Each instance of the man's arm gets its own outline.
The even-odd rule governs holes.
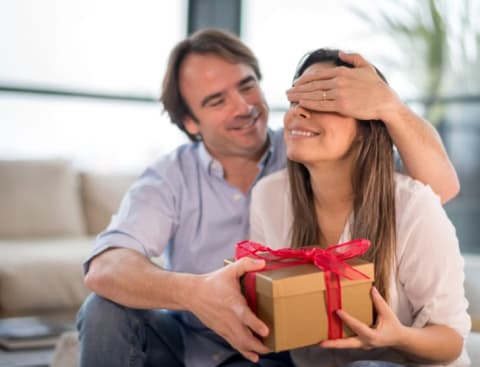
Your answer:
[[[447,202],[456,196],[460,190],[460,186],[455,169],[448,156],[443,146],[440,136],[434,127],[427,121],[422,119],[418,116],[406,106],[400,103],[396,109],[392,108],[386,117],[382,119],[385,123],[394,143],[397,147],[400,155],[405,167],[406,173],[412,177],[432,187],[433,191],[439,195],[443,204]]]
[[[440,197],[443,203],[447,202],[458,194],[460,187],[456,172],[445,150],[439,135],[429,122],[418,116],[401,101],[396,94],[378,75],[373,67],[361,55],[340,53],[341,59],[348,63],[353,64],[354,68],[339,67],[326,69],[314,74],[305,74],[295,81],[294,87],[287,91],[287,96],[290,101],[294,101],[307,108],[318,111],[335,112],[362,120],[369,120],[376,119],[384,121],[394,143],[397,147],[407,172],[410,176],[429,185]]]
[[[258,354],[268,353],[269,349],[253,334],[266,336],[269,332],[267,327],[249,308],[240,291],[239,278],[246,272],[262,269],[265,265],[264,260],[242,259],[228,266],[211,273],[199,275],[166,271],[155,265],[144,256],[133,250],[122,248],[113,248],[102,253],[92,260],[84,281],[87,287],[99,295],[118,303],[133,308],[149,309],[162,308],[177,310],[188,310],[198,317],[204,324],[226,339],[230,344],[247,358],[255,362],[258,360]]]

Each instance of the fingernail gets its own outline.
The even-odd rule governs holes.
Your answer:
[[[374,286],[373,285],[372,290],[375,294],[379,294],[379,293],[378,289]]]

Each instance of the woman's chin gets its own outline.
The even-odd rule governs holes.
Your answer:
[[[291,155],[287,155],[288,159],[291,161],[302,164],[308,163],[308,159],[305,159],[304,157],[297,155],[293,154]]]

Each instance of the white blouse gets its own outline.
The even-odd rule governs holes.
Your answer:
[[[455,229],[446,214],[439,199],[429,187],[404,175],[395,173],[396,226],[397,238],[395,261],[396,268],[390,279],[390,305],[402,324],[413,327],[421,328],[428,324],[444,324],[454,329],[465,339],[470,330],[471,322],[467,311],[468,303],[464,294],[464,262],[459,250]],[[250,239],[276,249],[290,246],[290,230],[292,223],[292,209],[290,203],[289,183],[286,170],[282,170],[261,180],[253,189],[250,213]],[[377,359],[418,366],[422,365],[409,363],[403,355],[390,348],[380,348],[368,351],[358,350],[342,350],[324,349],[318,346],[312,346],[295,350],[291,353],[296,365],[325,367],[340,366],[344,363],[360,359]],[[464,348],[461,357],[448,366],[469,366],[469,360]],[[348,222],[338,243],[351,240]]]

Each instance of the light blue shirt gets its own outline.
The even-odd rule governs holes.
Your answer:
[[[175,272],[206,273],[222,267],[224,259],[233,257],[236,242],[248,238],[249,226],[249,210],[251,191],[245,194],[225,181],[223,168],[220,163],[211,157],[202,142],[183,145],[145,170],[125,196],[119,210],[106,230],[98,236],[93,250],[85,265],[85,271],[88,271],[89,261],[96,255],[111,247],[121,247],[133,249],[149,257],[161,256],[165,252],[166,268]],[[187,366],[212,366],[229,357],[233,352],[224,341],[202,325],[191,313],[182,312],[181,317],[184,324],[184,337]],[[279,130],[275,132],[269,131],[270,146],[259,162],[259,173],[255,181],[286,166],[286,160],[283,131]]]

